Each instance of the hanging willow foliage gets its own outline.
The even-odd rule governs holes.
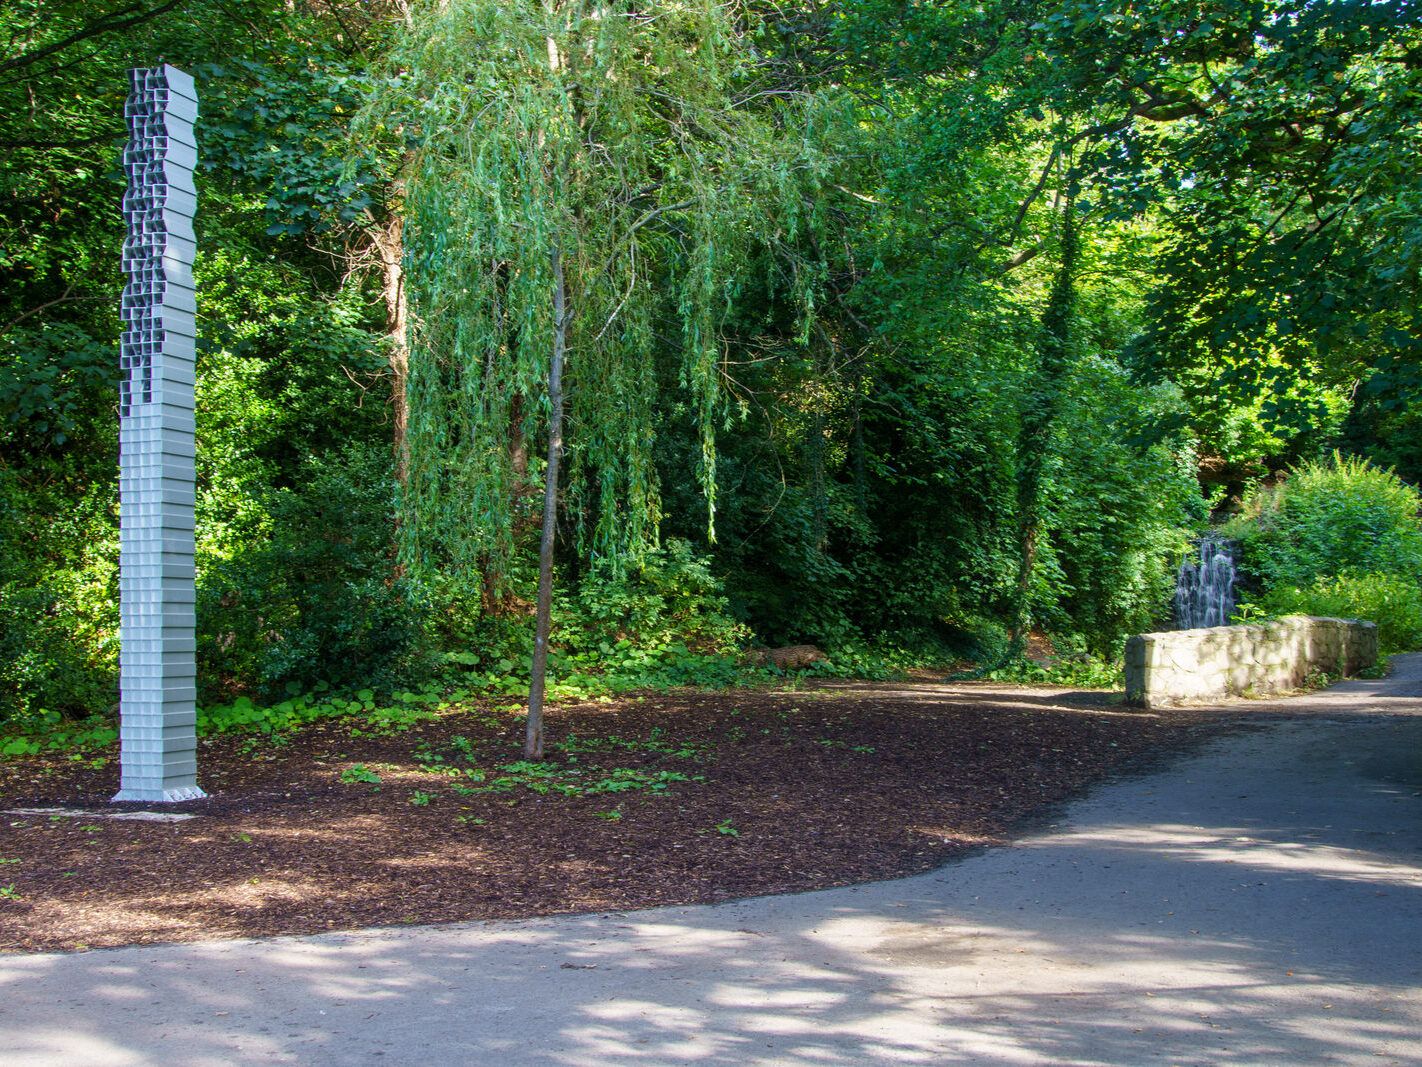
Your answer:
[[[681,381],[698,413],[703,445],[698,477],[714,516],[714,432],[722,406],[720,333],[746,265],[758,249],[792,250],[814,226],[825,161],[814,150],[824,102],[756,84],[755,18],[738,4],[699,0],[605,3],[540,0],[443,0],[416,6],[393,55],[398,70],[361,120],[371,136],[403,135],[413,146],[406,174],[406,277],[412,320],[408,404],[408,476],[403,496],[402,550],[410,566],[502,571],[511,554],[520,487],[514,445],[548,428],[547,377],[558,324],[554,319],[555,253],[565,277],[570,499],[592,517],[581,547],[595,557],[627,559],[655,542],[661,506],[652,459],[657,350],[679,349]],[[813,270],[796,267],[807,318],[813,305]]]

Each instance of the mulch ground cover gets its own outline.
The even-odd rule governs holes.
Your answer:
[[[648,693],[550,710],[548,758],[538,765],[522,762],[522,713],[507,703],[472,704],[373,725],[359,718],[328,720],[279,738],[226,735],[200,741],[199,780],[208,798],[176,805],[111,804],[119,783],[117,758],[22,758],[0,763],[0,951],[77,950],[121,945],[638,908],[823,888],[922,872],[1039,823],[1082,788],[1228,728],[1218,712],[1135,712],[1111,702],[1118,694],[963,685],[842,683],[812,690]],[[197,817],[161,822],[113,817],[160,810]]]

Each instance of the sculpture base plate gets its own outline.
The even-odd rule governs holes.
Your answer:
[[[111,798],[111,802],[140,802],[173,803],[206,798],[207,794],[195,785],[162,790],[144,789],[122,789]]]

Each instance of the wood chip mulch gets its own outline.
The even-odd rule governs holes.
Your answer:
[[[548,760],[542,767],[521,769],[523,718],[510,704],[461,705],[400,729],[372,728],[359,719],[327,720],[283,738],[224,736],[199,742],[199,781],[209,798],[166,806],[109,803],[119,784],[117,758],[28,758],[0,761],[0,875],[0,951],[30,952],[582,912],[613,911],[824,888],[918,873],[1039,824],[1087,786],[1191,746],[1231,725],[1215,711],[1136,712],[1113,702],[1120,694],[966,685],[838,683],[812,690],[649,693],[550,710]],[[115,814],[157,809],[199,816],[178,822],[117,819]]]

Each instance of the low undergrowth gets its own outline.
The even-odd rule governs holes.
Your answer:
[[[565,650],[552,653],[547,698],[553,701],[602,700],[633,691],[677,689],[724,690],[808,678],[850,677],[876,681],[903,678],[907,670],[922,664],[923,656],[898,649],[852,648],[795,673],[747,664],[741,654],[697,652],[678,640],[648,647],[621,637],[573,652]],[[322,681],[303,692],[301,686],[290,682],[286,700],[263,704],[246,697],[198,708],[196,729],[199,738],[237,732],[276,737],[311,722],[357,716],[365,720],[364,730],[399,733],[456,705],[476,700],[528,698],[528,661],[464,651],[447,655],[443,674],[420,688],[381,693],[373,689],[341,691]],[[73,721],[47,712],[9,723],[9,733],[0,736],[0,757],[29,756],[47,752],[97,753],[116,745],[120,733],[111,715]]]
[[[606,700],[635,691],[679,689],[726,690],[831,678],[851,678],[872,681],[903,680],[911,670],[941,667],[941,656],[885,645],[856,645],[834,650],[830,658],[793,672],[748,664],[742,652],[697,652],[678,639],[645,645],[625,637],[552,652],[547,696],[550,701]],[[330,719],[360,718],[356,731],[381,736],[402,733],[455,707],[481,701],[524,701],[527,697],[529,664],[524,657],[463,652],[447,654],[442,675],[417,689],[342,691],[321,680],[307,690],[289,682],[287,699],[265,704],[245,696],[197,709],[196,731],[199,738],[246,733],[270,745],[304,725]],[[46,711],[8,724],[8,732],[0,737],[0,758],[56,753],[111,759],[120,734],[113,715],[71,721]],[[1045,666],[1025,660],[1010,663],[988,675],[992,681],[1105,689],[1119,685],[1120,666],[1081,655]],[[571,745],[595,743],[568,738]]]
[[[1113,689],[1122,686],[1123,663],[1119,660],[1109,661],[1092,656],[1081,656],[1057,660],[1047,663],[1038,663],[1026,658],[1017,659],[985,675],[989,680],[1018,684],[1041,685],[1056,685],[1075,688],[1098,689]]]

